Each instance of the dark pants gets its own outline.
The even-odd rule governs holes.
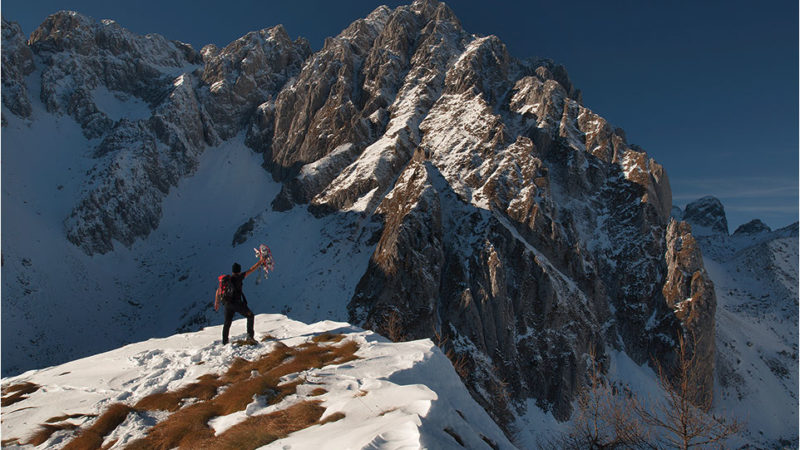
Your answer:
[[[238,313],[247,318],[247,333],[249,338],[254,339],[254,315],[245,303],[233,302],[230,303],[224,303],[225,311],[225,319],[222,332],[222,343],[227,345],[228,341],[230,327],[235,313]]]

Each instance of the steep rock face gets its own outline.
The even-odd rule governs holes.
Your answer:
[[[351,317],[375,329],[398,338],[446,337],[450,349],[469,363],[467,380],[477,400],[501,422],[509,417],[511,406],[506,400],[509,394],[540,399],[543,405],[556,405],[555,414],[568,417],[568,404],[581,381],[580,374],[585,369],[582,355],[604,338],[592,326],[605,312],[590,302],[577,286],[548,262],[540,252],[525,242],[506,218],[466,203],[455,193],[434,164],[419,150],[375,212],[383,217],[385,226],[367,271],[356,289],[356,294],[350,304]]]
[[[295,174],[303,164],[317,160],[340,145],[348,142],[360,143],[368,132],[364,127],[357,107],[362,93],[357,82],[358,70],[373,43],[388,18],[388,8],[379,8],[366,18],[355,22],[337,37],[326,39],[324,48],[312,57],[293,83],[292,88],[281,92],[275,100],[274,117],[274,128],[276,132],[272,139],[270,151],[265,155],[266,163],[272,165],[274,175],[281,180]]]
[[[691,226],[685,222],[679,222],[672,220],[667,229],[667,250],[665,256],[668,268],[667,277],[663,287],[664,297],[668,306],[674,310],[676,317],[683,323],[684,338],[694,363],[693,367],[696,384],[693,393],[696,404],[710,407],[713,394],[714,380],[714,365],[716,348],[715,330],[716,297],[713,283],[705,270],[700,249],[697,242],[691,234]]]
[[[349,306],[351,320],[383,331],[400,326],[405,338],[441,336],[470,361],[472,393],[499,418],[505,417],[510,405],[498,405],[498,386],[506,386],[515,397],[534,397],[559,418],[568,418],[590,348],[619,347],[639,363],[670,357],[681,320],[665,300],[662,288],[670,269],[665,258],[667,225],[673,207],[666,171],[639,148],[628,144],[623,133],[582,105],[580,93],[571,83],[564,68],[546,60],[520,61],[511,56],[499,38],[468,35],[446,5],[433,1],[419,1],[392,11],[381,7],[365,19],[355,22],[310,59],[294,82],[271,102],[260,105],[248,141],[263,153],[274,176],[286,184],[272,207],[283,210],[304,202],[314,214],[347,211],[374,217],[384,225],[376,249]]]
[[[673,336],[678,327],[674,314],[665,303],[660,288],[666,276],[664,232],[671,208],[669,183],[662,167],[625,142],[624,134],[581,105],[579,92],[572,86],[563,68],[548,61],[520,61],[512,58],[497,37],[477,38],[466,35],[445,7],[430,1],[395,9],[374,42],[422,42],[415,53],[406,80],[388,109],[391,114],[384,135],[360,152],[357,144],[347,143],[303,166],[277,203],[284,209],[319,192],[310,202],[311,211],[355,210],[368,214],[374,211],[385,225],[368,270],[357,288],[349,309],[353,320],[381,330],[399,326],[392,313],[402,311],[400,322],[405,337],[443,336],[458,344],[460,353],[473,355],[475,393],[487,405],[492,405],[491,387],[508,383],[514,394],[534,397],[565,419],[585,368],[583,355],[593,346],[617,345],[618,340],[637,361],[647,362],[651,354],[665,355],[671,351],[670,341],[657,336]],[[417,12],[436,12],[415,16],[430,23],[419,27],[390,27]],[[398,178],[400,172],[417,146],[421,149]],[[367,74],[381,72],[365,62],[361,69]],[[569,358],[551,358],[556,347]],[[532,278],[530,285],[520,286],[520,280]],[[527,311],[542,311],[542,317],[534,317]],[[556,380],[542,385],[541,376]],[[527,360],[539,361],[533,369]]]
[[[414,41],[415,45],[409,49],[409,67],[396,68],[402,73],[407,71],[393,102],[388,108],[388,122],[382,136],[366,148],[357,160],[342,171],[326,190],[317,195],[311,202],[312,211],[326,211],[338,209],[353,209],[364,212],[371,212],[378,204],[411,156],[421,140],[419,125],[430,110],[441,93],[447,65],[460,53],[465,37],[458,21],[446,5],[434,2],[416,2],[406,10],[399,8],[392,17],[411,18],[416,21],[419,30],[417,36],[392,35],[393,29],[384,29],[390,35],[386,39]],[[403,31],[414,32],[414,27],[405,27]]]
[[[662,354],[670,347],[655,336],[653,328],[666,327],[673,320],[659,293],[658,281],[664,279],[663,239],[669,189],[662,168],[625,144],[623,138],[598,120],[579,133],[580,119],[592,114],[567,95],[575,89],[545,78],[552,72],[541,62],[520,62],[510,58],[503,44],[493,37],[475,39],[448,71],[445,91],[421,125],[422,145],[460,200],[492,213],[491,236],[502,237],[502,242],[493,242],[493,248],[507,251],[466,267],[466,279],[473,279],[499,261],[506,276],[492,280],[504,286],[502,290],[486,296],[486,289],[461,291],[479,298],[478,304],[491,305],[504,301],[527,306],[514,312],[498,311],[495,326],[534,308],[528,305],[545,299],[527,298],[518,281],[537,273],[536,284],[550,286],[551,304],[568,303],[572,309],[566,316],[584,318],[567,331],[562,326],[566,319],[519,324],[517,336],[533,329],[541,336],[557,337],[563,350],[569,346],[572,358],[528,371],[519,353],[546,359],[550,348],[534,341],[484,340],[472,333],[473,344],[485,354],[496,356],[494,366],[505,366],[501,372],[515,392],[530,395],[551,406],[557,417],[567,418],[570,408],[569,404],[579,384],[578,375],[585,372],[583,356],[591,346],[615,342],[620,337],[629,354],[640,362],[647,362],[650,354]],[[525,254],[529,247],[538,255],[528,266],[512,255]],[[541,387],[535,376],[545,374],[564,381]],[[461,320],[458,330],[481,330],[481,325]],[[600,159],[585,152],[588,145],[607,159]],[[584,314],[587,307],[578,301],[587,297],[593,314]],[[662,192],[660,199],[651,193]]]
[[[186,44],[168,41],[159,35],[136,36],[109,19],[99,22],[78,13],[63,11],[49,17],[32,34],[29,42],[33,52],[43,61],[41,99],[50,113],[71,115],[81,126],[87,138],[101,138],[93,153],[96,163],[89,173],[82,198],[65,220],[67,238],[88,253],[104,253],[113,249],[114,239],[129,246],[136,238],[146,236],[159,222],[161,200],[178,179],[193,170],[197,156],[213,133],[209,128],[207,115],[199,107],[194,91],[195,77],[182,71],[195,67],[201,62],[200,55]],[[151,117],[114,117],[118,112],[106,109],[104,99],[109,96],[122,100],[135,98],[149,105]]]
[[[194,171],[199,156],[207,145],[232,137],[251,123],[257,106],[274,96],[299,69],[310,52],[306,40],[290,41],[282,26],[250,33],[220,50],[208,46],[201,54],[186,44],[167,40],[158,35],[136,36],[111,20],[97,21],[74,12],[63,11],[49,17],[32,34],[28,46],[21,43],[16,28],[4,22],[4,46],[12,50],[4,51],[4,67],[10,68],[4,80],[19,87],[2,91],[4,102],[16,115],[25,116],[27,95],[20,77],[32,71],[33,55],[41,62],[41,99],[50,113],[70,115],[80,124],[86,137],[100,141],[90,155],[97,161],[87,175],[83,195],[64,222],[68,239],[90,254],[111,251],[115,240],[127,246],[151,232],[159,224],[162,199],[180,179]],[[144,114],[113,110],[113,104],[133,100],[143,103]]]
[[[274,96],[290,77],[297,73],[305,60],[311,53],[308,42],[302,38],[292,42],[282,25],[271,28],[249,33],[233,42],[220,51],[214,45],[206,46],[202,51],[205,65],[200,78],[204,85],[200,90],[199,96],[203,105],[214,123],[217,131],[222,139],[229,139],[241,130],[250,120],[257,106]]]
[[[406,338],[428,337],[437,325],[435,320],[437,301],[440,296],[444,258],[442,211],[439,194],[433,184],[435,170],[419,151],[414,159],[404,171],[394,188],[383,200],[375,213],[383,217],[385,226],[367,270],[357,288],[357,293],[349,305],[351,314],[370,327],[391,335],[399,329]]]
[[[9,22],[3,17],[2,22],[2,41],[3,45],[2,60],[3,104],[13,113],[22,117],[30,117],[32,110],[27,87],[24,77],[34,71],[35,65],[32,52],[26,44],[26,40],[19,25],[14,22]]]
[[[460,53],[462,40],[466,37],[452,12],[446,5],[432,2],[418,2],[412,5],[391,10],[379,8],[363,20],[356,22],[338,36],[327,40],[324,48],[309,61],[290,90],[285,90],[278,96],[275,106],[274,139],[270,150],[266,152],[267,162],[276,177],[289,180],[278,204],[289,205],[293,202],[311,202],[313,212],[323,213],[349,208],[367,194],[372,194],[363,202],[373,211],[410,158],[419,140],[418,125],[441,92],[447,63]],[[334,170],[319,172],[302,166],[323,161]],[[336,159],[327,157],[343,146],[352,146],[346,155],[336,151]]]

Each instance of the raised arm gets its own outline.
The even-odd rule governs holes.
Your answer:
[[[263,262],[261,259],[256,263],[249,269],[245,272],[244,276],[245,278],[248,276],[258,268]]]

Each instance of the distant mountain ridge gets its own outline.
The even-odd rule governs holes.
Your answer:
[[[672,213],[690,224],[704,256],[704,263],[715,286],[718,300],[716,339],[717,343],[715,397],[718,406],[748,419],[748,429],[757,430],[765,436],[783,437],[763,444],[769,447],[797,446],[797,433],[789,424],[798,421],[798,297],[798,263],[798,222],[774,231],[757,219],[740,226],[730,235],[725,228],[708,225],[726,223],[724,205],[715,197],[705,197],[687,205],[684,212],[678,209]],[[761,411],[755,416],[752,411]]]
[[[624,353],[638,364],[671,363],[678,333],[694,334],[704,395],[713,395],[717,370],[717,294],[702,257],[729,250],[707,243],[728,239],[727,222],[712,199],[696,204],[675,220],[667,171],[604,119],[584,106],[564,67],[547,60],[523,60],[513,57],[498,37],[469,35],[447,5],[434,0],[422,0],[393,9],[383,6],[353,23],[315,53],[303,38],[292,41],[281,26],[250,33],[221,49],[209,45],[200,50],[156,35],[136,36],[112,21],[98,22],[74,12],[54,13],[26,40],[17,26],[3,19],[3,140],[24,146],[37,126],[59,130],[78,124],[63,164],[86,170],[71,186],[36,184],[45,218],[31,214],[33,201],[21,187],[4,191],[4,228],[18,234],[4,236],[4,310],[4,324],[21,320],[5,338],[4,360],[9,359],[9,343],[23,347],[13,365],[52,364],[74,349],[55,350],[60,344],[37,319],[38,308],[87,300],[92,312],[79,320],[101,327],[115,343],[139,334],[194,330],[220,320],[208,309],[208,287],[199,284],[218,275],[208,259],[229,260],[230,242],[256,245],[266,236],[286,251],[275,278],[257,289],[273,303],[308,317],[328,314],[400,339],[438,338],[467,368],[463,379],[476,400],[509,432],[528,399],[559,420],[569,419],[576,394],[585,381],[588,354],[595,353],[606,363],[612,350]],[[58,282],[47,283],[53,270],[41,262],[48,254],[23,233],[40,228],[73,261]],[[22,180],[37,167],[33,152],[5,160],[4,171],[18,170]],[[189,198],[226,203],[215,211],[181,217]],[[68,211],[64,213],[45,201],[54,189]],[[98,282],[88,275],[124,263],[128,274],[108,269]],[[740,236],[764,231],[756,222],[738,231]],[[38,354],[43,342],[52,342],[53,352]]]

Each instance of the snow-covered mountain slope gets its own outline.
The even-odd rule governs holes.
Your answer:
[[[140,342],[84,359],[3,379],[4,401],[9,387],[31,383],[37,387],[25,399],[3,407],[2,436],[5,443],[16,441],[25,444],[38,432],[48,426],[64,426],[34,448],[58,448],[69,444],[76,434],[92,428],[109,406],[122,403],[133,408],[99,440],[104,448],[121,449],[151,434],[181,412],[202,407],[214,398],[185,396],[179,413],[155,409],[142,400],[153,394],[177,391],[217,374],[225,384],[217,390],[217,399],[244,386],[231,382],[230,368],[247,361],[255,361],[271,352],[288,351],[287,346],[297,353],[318,345],[324,348],[346,347],[350,342],[356,345],[355,359],[340,363],[335,359],[320,367],[299,367],[285,370],[278,388],[298,383],[293,392],[276,401],[274,392],[267,390],[241,402],[242,408],[207,420],[209,440],[195,443],[202,446],[216,436],[222,439],[239,424],[311,401],[318,401],[324,411],[318,423],[270,443],[263,448],[514,448],[500,429],[470,396],[444,354],[429,340],[393,343],[371,332],[358,329],[347,324],[327,321],[307,325],[277,314],[262,314],[255,317],[256,338],[266,340],[258,345],[222,346],[220,342],[221,326],[209,327],[200,331]],[[247,376],[252,380],[300,357],[279,359]],[[232,325],[233,336],[244,331],[244,320]]]
[[[220,49],[209,45],[200,51],[155,35],[137,36],[110,20],[96,21],[73,12],[54,13],[26,40],[18,28],[3,20],[4,55],[2,200],[3,250],[3,374],[12,374],[115,348],[127,343],[221,323],[222,317],[209,308],[217,277],[237,261],[247,268],[256,244],[268,243],[278,265],[268,281],[247,281],[245,291],[255,312],[280,312],[306,322],[328,319],[346,321],[403,340],[437,337],[456,361],[469,391],[507,433],[545,417],[566,421],[584,384],[590,352],[621,367],[641,366],[646,377],[653,359],[669,364],[680,333],[702,337],[693,348],[705,393],[713,390],[716,355],[716,297],[696,239],[687,224],[670,219],[671,193],[666,170],[585,104],[563,67],[545,59],[516,59],[496,36],[471,35],[444,2],[421,0],[393,9],[382,7],[354,22],[313,54],[303,39],[290,40],[281,26],[250,33]]]
[[[181,181],[163,200],[161,226],[146,239],[103,255],[89,256],[63,238],[63,220],[80,194],[81,178],[71,175],[83,173],[94,162],[88,154],[92,144],[70,118],[46,113],[37,101],[33,101],[35,121],[25,122],[12,115],[3,133],[3,309],[2,313],[3,369],[4,375],[93,354],[134,341],[191,329],[223,320],[211,308],[217,275],[229,272],[234,260],[246,265],[256,262],[251,248],[268,241],[277,262],[274,278],[258,283],[249,280],[245,289],[254,312],[287,312],[303,321],[330,319],[346,320],[346,303],[370,254],[359,245],[350,218],[331,216],[318,220],[302,209],[281,213],[264,210],[280,188],[259,165],[259,157],[244,146],[243,135],[204,151],[194,175]],[[258,219],[252,232],[243,234],[242,244],[232,247],[235,231],[252,218]]]
[[[768,447],[797,444],[798,440],[798,227],[798,223],[773,231],[757,220],[741,226],[732,234],[728,234],[724,206],[716,198],[706,197],[688,205],[682,216],[691,224],[703,252],[705,266],[715,286],[718,302],[716,317],[717,360],[716,364],[715,409],[734,414],[747,422],[746,437]]]

